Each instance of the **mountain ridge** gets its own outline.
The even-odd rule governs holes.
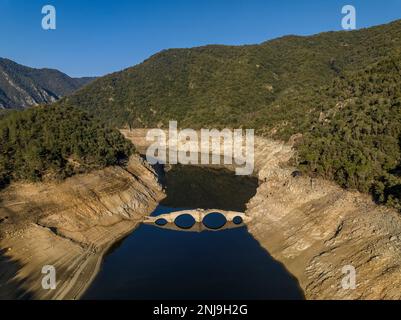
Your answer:
[[[287,36],[265,42],[259,45],[231,46],[214,45],[183,49],[168,49],[151,56],[142,63],[98,79],[91,84],[70,97],[62,100],[86,109],[116,126],[156,126],[162,123],[166,125],[166,119],[175,119],[184,126],[203,125],[223,126],[232,125],[245,125],[258,128],[266,126],[255,121],[255,117],[263,110],[272,106],[278,98],[294,90],[300,91],[304,88],[328,84],[342,72],[359,70],[387,54],[393,48],[401,48],[401,39],[397,35],[401,27],[401,19],[387,25],[349,32],[327,32],[312,36]],[[92,102],[96,99],[96,107]],[[109,114],[114,114],[111,120]]]
[[[151,57],[140,64],[98,79],[69,97],[62,99],[58,104],[66,106],[72,105],[87,111],[95,117],[115,127],[124,128],[167,127],[170,120],[177,120],[180,127],[201,128],[254,128],[259,135],[285,140],[296,134],[303,137],[296,146],[298,155],[294,161],[296,166],[311,175],[333,180],[346,189],[353,189],[372,194],[377,203],[388,204],[401,210],[401,177],[399,173],[401,166],[401,19],[388,24],[354,31],[326,32],[311,36],[287,36],[265,42],[259,45],[229,46],[212,45],[188,49],[175,49],[165,50]]]
[[[86,77],[80,78],[72,78],[56,69],[44,68],[37,69],[21,65],[9,59],[0,57],[0,109],[21,109],[41,104],[51,103],[57,101],[62,97],[70,94],[94,80],[95,78]]]

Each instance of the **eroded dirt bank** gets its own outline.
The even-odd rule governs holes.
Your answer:
[[[401,216],[394,210],[375,205],[369,196],[354,192],[345,191],[334,184],[323,180],[299,176],[293,177],[294,170],[288,164],[294,153],[291,143],[286,144],[256,137],[255,144],[255,172],[261,181],[256,195],[249,203],[246,213],[254,218],[248,229],[260,243],[298,279],[307,299],[401,299]],[[344,266],[353,266],[356,270],[356,290],[343,290],[341,283],[344,276],[342,270]],[[149,143],[145,139],[146,130],[122,131],[134,144],[139,145],[144,151]]]
[[[343,190],[334,184],[320,179],[311,179],[307,177],[293,177],[294,168],[285,167],[288,147],[272,143],[270,147],[257,150],[257,159],[267,159],[258,162],[259,179],[263,182],[258,189],[256,196],[249,202],[247,213],[255,218],[249,229],[258,241],[298,279],[307,299],[401,299],[401,215],[394,210],[375,205],[368,195]],[[353,266],[356,270],[356,290],[346,290],[342,288],[343,270],[344,266]],[[285,160],[280,164],[277,159]]]
[[[0,298],[5,299],[25,298],[38,299],[77,299],[84,292],[97,272],[103,256],[110,246],[132,231],[144,216],[152,212],[164,195],[153,171],[137,156],[132,156],[126,168],[112,167],[85,175],[75,176],[59,184],[52,183],[34,184],[14,184],[0,193]],[[57,290],[43,290],[41,283],[43,278],[42,269],[46,264],[56,267],[57,283]]]

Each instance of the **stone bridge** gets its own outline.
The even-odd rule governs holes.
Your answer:
[[[251,218],[244,213],[232,211],[228,211],[216,209],[205,210],[201,209],[197,209],[195,210],[183,210],[157,216],[149,216],[144,218],[144,223],[152,224],[159,220],[163,219],[168,223],[175,223],[177,218],[183,215],[189,215],[193,217],[196,223],[202,223],[205,217],[210,214],[214,213],[218,213],[224,216],[227,222],[233,222],[234,219],[238,217],[241,218],[244,223],[247,223],[251,221]]]
[[[206,226],[202,223],[195,223],[192,227],[188,228],[183,228],[178,226],[173,223],[169,223],[165,225],[151,224],[158,228],[166,230],[185,232],[195,232],[200,233],[204,231],[219,232],[225,230],[229,230],[244,227],[245,225],[244,223],[236,224],[233,222],[227,222],[223,227],[215,229],[212,229]]]

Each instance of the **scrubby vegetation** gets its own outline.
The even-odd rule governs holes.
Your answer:
[[[302,133],[304,137],[299,146],[299,165],[307,172],[333,180],[343,187],[371,193],[378,202],[400,207],[400,180],[401,158],[400,141],[401,115],[400,104],[401,20],[387,25],[351,32],[332,32],[309,37],[289,36],[258,45],[234,47],[222,46],[212,46],[190,49],[177,49],[161,52],[139,65],[97,80],[73,96],[62,100],[61,106],[78,106],[115,127],[129,126],[140,127],[166,126],[170,120],[178,120],[180,127],[244,127],[255,128],[259,134],[286,140],[293,134]]]
[[[258,45],[242,46],[209,46],[190,49],[173,49],[164,51],[153,56],[141,64],[99,79],[81,90],[77,94],[62,100],[65,105],[76,105],[114,126],[153,127],[159,125],[167,125],[169,120],[177,120],[182,127],[202,127],[206,126],[221,127],[252,127],[269,133],[269,129],[278,128],[280,134],[281,124],[289,124],[288,128],[293,131],[292,125],[298,126],[299,115],[302,119],[309,110],[298,107],[298,100],[309,99],[304,92],[330,83],[342,73],[361,70],[389,54],[393,50],[401,47],[401,20],[388,25],[352,32],[332,32],[309,37],[288,36]]]
[[[41,106],[22,111],[8,113],[0,122],[0,185],[4,186],[13,180],[39,181],[45,179],[62,179],[77,173],[81,173],[115,164],[129,156],[133,151],[131,144],[116,130],[108,128],[84,112],[73,107]]]
[[[387,203],[401,209],[401,87],[401,53],[384,59],[359,72],[346,74],[341,78],[335,80],[331,86],[321,90],[320,103],[321,112],[318,118],[311,118],[312,125],[310,130],[306,131],[304,142],[299,146],[302,166],[308,171],[333,180],[345,188],[357,189],[363,192],[371,192],[379,203]]]
[[[5,109],[0,109],[0,120],[4,117],[5,117],[8,112],[11,112],[9,110]]]

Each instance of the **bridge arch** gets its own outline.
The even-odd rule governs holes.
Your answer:
[[[205,218],[209,215],[215,213],[221,214],[225,219],[227,223],[240,225],[244,223],[251,221],[251,217],[244,214],[246,213],[231,211],[227,211],[216,209],[207,210],[201,209],[195,210],[186,210],[178,211],[153,217],[147,217],[144,219],[144,223],[149,224],[157,224],[156,222],[161,220],[165,220],[169,224],[176,224],[176,220],[181,216],[185,216],[189,215],[194,219],[196,223],[203,224]],[[205,226],[208,229],[212,230],[212,229]]]
[[[162,218],[156,220],[155,221],[154,223],[159,226],[164,226],[169,223],[168,222],[168,221]]]
[[[177,216],[174,220],[174,224],[178,227],[182,229],[191,229],[197,222],[193,216],[190,214],[185,212],[182,214]]]
[[[217,212],[211,212],[205,215],[202,220],[202,223],[206,228],[214,230],[218,230],[224,227],[227,223],[228,222],[226,217],[221,213],[216,211]]]
[[[238,216],[233,218],[233,222],[235,225],[239,225],[243,223],[244,222],[242,217]]]
[[[215,232],[226,230],[230,230],[243,227],[245,224],[236,225],[232,222],[228,222],[226,225],[219,229],[210,229],[205,226],[201,223],[196,223],[192,228],[188,229],[183,229],[178,227],[174,224],[168,224],[164,226],[155,225],[155,227],[159,228],[160,229],[176,231],[183,232],[195,232],[199,233],[204,231]]]

